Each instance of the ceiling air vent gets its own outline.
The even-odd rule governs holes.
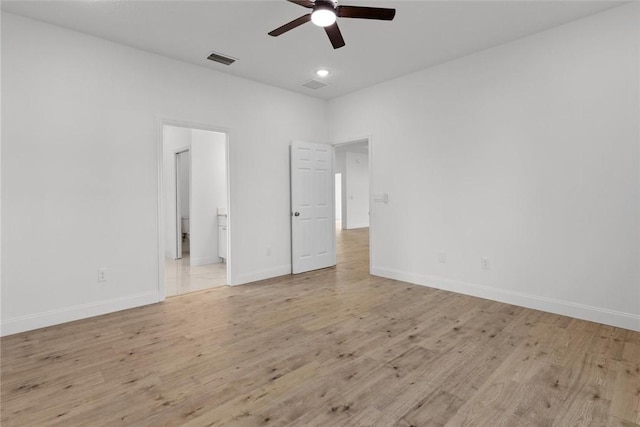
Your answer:
[[[316,90],[317,89],[327,86],[328,85],[320,81],[314,80],[312,79],[302,84],[302,86],[307,88]]]
[[[226,56],[213,52],[206,58],[212,61],[220,63],[228,66],[235,62],[237,60],[236,59]]]

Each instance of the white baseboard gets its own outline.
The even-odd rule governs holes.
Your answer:
[[[253,272],[242,274],[237,277],[233,281],[232,285],[241,285],[271,278],[291,274],[291,266],[292,265],[288,264]]]
[[[369,227],[369,224],[367,223],[361,223],[363,224],[358,224],[352,225],[354,224],[348,224],[346,228],[346,229],[350,229],[367,228]]]
[[[640,331],[640,315],[580,304],[572,302],[543,297],[476,284],[463,282],[439,277],[410,273],[382,267],[372,267],[370,274],[411,283],[501,302],[590,321],[632,330]]]
[[[218,263],[220,262],[220,258],[216,257],[208,257],[206,258],[191,258],[190,261],[190,265],[193,266],[198,266],[211,264]]]
[[[5,336],[86,318],[159,302],[157,291],[152,292],[80,305],[6,320],[0,324],[0,336]]]

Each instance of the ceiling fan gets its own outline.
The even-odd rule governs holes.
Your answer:
[[[395,9],[388,8],[384,8],[338,5],[336,0],[286,0],[312,10],[311,12],[296,19],[268,33],[271,36],[276,37],[301,25],[310,21],[316,25],[324,28],[329,38],[334,49],[337,49],[344,46],[345,42],[336,21],[337,17],[346,18],[371,19],[378,20],[393,20],[395,13]]]

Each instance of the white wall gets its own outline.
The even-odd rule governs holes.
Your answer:
[[[187,151],[179,154],[177,157],[178,161],[178,166],[177,164],[179,178],[177,180],[179,198],[180,214],[180,219],[189,219],[190,215],[191,195],[190,196],[191,166],[191,151]],[[188,224],[184,225],[185,229],[184,230],[181,222],[180,228],[182,233],[188,231]]]
[[[335,150],[335,169],[336,173],[341,173],[340,211],[341,224],[343,229],[349,229],[360,228],[369,226],[369,165],[368,154],[361,152],[367,148],[360,143],[356,144],[338,145]]]
[[[336,172],[335,175],[335,213],[336,221],[341,221],[342,219],[342,172]]]
[[[206,131],[193,129],[191,145],[192,149],[192,177],[191,236],[191,248],[190,265],[195,266],[220,262],[218,255],[218,239],[217,208],[227,208],[226,161],[226,137],[224,133]]]
[[[163,178],[164,210],[165,248],[165,256],[172,259],[176,259],[176,243],[175,239],[176,233],[176,180],[175,151],[186,147],[190,148],[191,144],[191,129],[173,126],[162,126],[163,138]]]
[[[368,154],[347,152],[345,161],[346,169],[346,217],[347,215],[344,228],[349,229],[369,227],[369,159]]]
[[[371,88],[328,103],[331,140],[344,141],[371,134],[373,192],[390,194],[389,204],[372,204],[373,273],[620,325],[640,329],[640,233],[638,4],[629,5]],[[157,301],[161,257],[157,257],[158,145],[161,118],[218,126],[230,131],[231,243],[232,283],[242,283],[287,273],[290,267],[288,145],[291,140],[326,141],[326,106],[324,102],[201,68],[2,12],[2,316],[2,335]],[[96,283],[96,268],[108,267],[108,283]],[[479,257],[490,257],[491,270],[480,270]],[[447,252],[447,264],[437,264],[435,251]]]
[[[1,299],[2,301],[4,271],[3,273],[2,264],[0,261],[0,337],[2,334],[2,324],[1,320],[3,317]],[[2,163],[2,138],[4,134],[2,130],[2,121],[0,118],[0,166]],[[5,223],[2,219],[2,212],[4,212],[4,202],[2,197],[0,197],[0,224]],[[0,95],[2,92],[2,55],[0,55]],[[0,172],[0,196],[4,191],[4,182],[2,178],[4,174]],[[2,12],[0,9],[0,35],[2,30]],[[2,226],[0,226],[0,242],[2,242],[4,237],[2,233]],[[3,245],[0,243],[0,260],[2,260],[2,249]],[[0,117],[2,117],[2,108],[3,102],[0,102]],[[0,54],[2,49],[0,45]]]
[[[325,102],[184,63],[3,12],[2,17],[2,245],[5,249],[2,259],[2,334],[7,334],[162,300],[158,287],[160,266],[165,251],[158,255],[158,145],[162,118],[205,124],[230,130],[231,241],[230,248],[231,284],[239,284],[290,272],[289,144],[291,140],[326,141]],[[99,266],[108,268],[108,282],[98,284],[96,277]],[[271,256],[266,255],[266,247],[271,247]]]
[[[639,121],[639,5],[634,3],[599,14],[330,101],[329,106],[330,137],[337,142],[366,134],[371,135],[373,193],[389,193],[389,204],[372,203],[372,273],[640,330]],[[480,269],[480,257],[490,258],[490,270]],[[437,262],[438,251],[447,253],[446,264]]]

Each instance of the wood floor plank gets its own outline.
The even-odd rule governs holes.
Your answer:
[[[640,345],[633,343],[626,343],[621,362],[617,362],[617,375],[613,391],[612,414],[622,420],[631,423],[640,424]]]
[[[284,276],[240,287],[223,287],[171,298],[162,303],[1,338],[0,423],[4,426],[314,426],[579,426],[636,427],[640,425],[640,333],[369,275],[368,229],[338,232],[338,267],[292,276]]]

